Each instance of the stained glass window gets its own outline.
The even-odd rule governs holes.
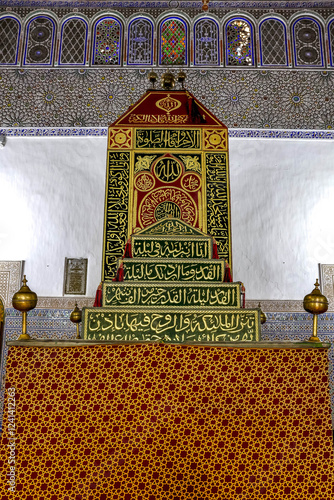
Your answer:
[[[37,17],[30,21],[27,27],[26,48],[25,46],[24,64],[43,65],[51,65],[52,63],[54,43],[55,29],[55,23],[51,18],[45,17]]]
[[[121,42],[122,28],[120,22],[114,18],[108,17],[101,20],[96,24],[94,36],[93,64],[98,65],[120,65],[121,59]]]
[[[141,18],[131,22],[129,26],[128,45],[128,55],[127,60],[128,64],[134,65],[138,64],[143,65],[152,65],[153,31],[153,26],[150,20]]]
[[[282,21],[275,19],[267,19],[260,23],[260,46],[261,66],[271,65],[286,66],[288,62],[286,36],[286,28]]]
[[[165,65],[182,65],[187,64],[187,28],[185,22],[178,18],[175,17],[167,19],[161,23],[160,32],[160,64]]]
[[[195,49],[194,56],[194,65],[219,65],[219,35],[218,26],[216,22],[210,19],[205,18],[196,22],[194,29],[194,43]]]
[[[322,39],[320,26],[318,22],[310,18],[303,18],[296,21],[293,25],[293,27],[294,62],[296,66],[323,66],[323,60]]]
[[[328,26],[328,37],[329,41],[330,59],[330,65],[333,66],[334,66],[334,20],[332,20]]]
[[[226,65],[231,66],[250,66],[254,65],[253,35],[253,29],[251,23],[241,18],[232,18],[226,25],[225,37],[226,41]]]
[[[21,26],[17,19],[11,16],[7,16],[0,19],[0,65],[12,65],[17,64],[18,50],[18,43],[20,35]]]
[[[87,31],[88,29],[87,23],[82,19],[78,18],[71,18],[65,21],[61,30],[61,40],[59,62],[60,65],[65,64],[78,64],[82,65],[85,64],[86,52]]]

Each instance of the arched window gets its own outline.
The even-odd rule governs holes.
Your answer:
[[[36,17],[29,21],[27,28],[26,43],[24,57],[24,64],[29,65],[51,65],[53,58],[54,41],[55,35],[55,23],[50,17]]]
[[[120,65],[121,61],[121,50],[122,28],[121,24],[117,19],[110,17],[105,17],[97,22],[95,26],[93,49],[93,59],[92,63],[96,65]]]
[[[151,65],[153,61],[152,53],[153,45],[153,25],[151,21],[143,18],[139,18],[130,22],[128,33],[128,46],[127,63],[130,65]]]
[[[159,60],[161,65],[182,65],[187,64],[187,27],[185,22],[179,18],[175,17],[170,17],[163,21],[160,26],[160,56]]]
[[[275,66],[288,66],[287,40],[286,33],[286,28],[283,22],[277,19],[266,19],[260,23],[260,57],[262,66],[266,66],[270,65]]]
[[[194,45],[195,49],[194,54],[194,65],[219,65],[220,60],[219,55],[219,31],[217,23],[211,19],[205,18],[196,22],[194,28]]]
[[[328,28],[328,38],[329,42],[330,60],[330,65],[333,66],[334,66],[334,20],[333,20],[329,23]]]
[[[87,22],[80,18],[70,18],[63,23],[61,30],[61,36],[59,56],[59,64],[64,65],[68,64],[75,65],[84,65],[86,58],[86,50],[88,27]]]
[[[323,66],[323,59],[322,36],[320,24],[312,18],[303,18],[294,22],[292,28],[293,34],[294,60],[295,66]]]
[[[21,28],[20,24],[18,20],[11,16],[7,16],[0,19],[0,65],[13,65],[17,64],[18,56],[18,45],[20,34]]]
[[[241,18],[234,18],[229,20],[225,28],[225,34],[226,66],[253,66],[254,62],[253,27],[248,20]]]

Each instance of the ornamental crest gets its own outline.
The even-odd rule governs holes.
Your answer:
[[[156,106],[160,109],[164,111],[168,114],[173,111],[177,109],[181,106],[181,101],[178,100],[171,97],[170,98],[170,94],[168,94],[167,97],[163,98],[156,102]]]

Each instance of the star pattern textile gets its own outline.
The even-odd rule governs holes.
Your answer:
[[[16,451],[16,494],[9,493],[5,480],[0,483],[1,499],[42,500],[209,500],[214,499],[265,500],[331,500],[334,496],[333,453],[328,388],[328,361],[326,349],[263,349],[147,344],[127,345],[103,345],[47,348],[12,346],[9,350],[3,435],[1,443],[0,475],[5,478],[8,471],[8,395],[15,387]]]

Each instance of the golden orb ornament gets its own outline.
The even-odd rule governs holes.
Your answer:
[[[153,70],[149,72],[148,77],[149,80],[152,85],[153,90],[155,86],[155,84],[156,82],[158,77],[156,73]]]
[[[181,82],[182,89],[184,89],[184,82],[186,78],[186,76],[185,72],[182,71],[181,70],[177,76],[177,80],[180,84]]]
[[[78,307],[77,303],[75,303],[75,307],[73,311],[71,312],[70,319],[71,322],[76,324],[77,336],[77,337],[75,338],[80,339],[79,324],[82,320],[82,312]]]
[[[261,324],[264,324],[265,323],[267,319],[266,314],[262,311],[261,306],[261,302],[260,304],[259,302],[258,307],[260,310],[260,320]]]
[[[24,275],[23,281],[22,279],[23,284],[19,291],[15,293],[12,299],[12,304],[14,308],[22,313],[22,333],[18,340],[28,340],[31,338],[27,332],[27,312],[35,308],[37,304],[37,297],[36,293],[30,290],[26,283],[27,283],[26,275]]]
[[[175,85],[175,78],[173,74],[168,71],[162,76],[162,88],[166,90],[171,90]]]
[[[321,342],[317,335],[317,319],[318,315],[326,312],[328,308],[328,301],[326,297],[320,292],[318,279],[316,279],[315,287],[311,293],[305,296],[303,302],[303,306],[305,310],[313,315],[313,331],[312,335],[309,340],[315,342]]]

